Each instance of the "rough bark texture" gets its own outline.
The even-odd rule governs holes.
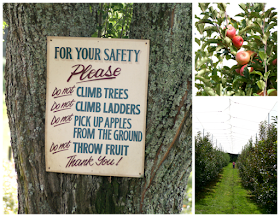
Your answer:
[[[6,101],[11,133],[11,141],[18,178],[19,213],[167,213],[177,213],[181,211],[183,197],[191,167],[191,144],[192,112],[191,71],[192,15],[191,4],[134,4],[134,13],[131,28],[130,38],[151,40],[148,96],[145,167],[145,178],[139,178],[105,177],[98,176],[52,173],[45,172],[44,132],[46,93],[46,35],[90,37],[95,32],[97,4],[4,4],[4,18],[10,27],[7,39],[7,47],[5,76],[6,82]]]

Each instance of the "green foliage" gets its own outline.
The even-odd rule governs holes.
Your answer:
[[[213,5],[208,3],[200,3],[199,6],[202,11],[202,17],[195,16],[196,20],[195,27],[201,35],[194,40],[201,47],[195,53],[195,69],[197,72],[195,76],[196,82],[195,86],[198,90],[197,95],[206,96],[229,96],[233,95],[238,96],[259,96],[260,91],[266,95],[277,95],[277,65],[271,63],[277,58],[277,31],[275,31],[277,23],[277,13],[274,12],[275,8],[270,8],[265,11],[265,4],[259,3],[253,3],[239,4],[243,11],[235,16],[241,18],[240,22],[230,17],[226,14],[227,5],[223,3],[217,3],[218,9],[214,9]],[[226,30],[224,27],[231,24],[236,30],[236,35],[241,36],[244,40],[242,50],[250,50],[256,52],[256,56],[252,55],[247,67],[253,67],[254,71],[250,73],[246,67],[242,76],[236,70],[240,69],[242,65],[235,65],[231,67],[226,66],[225,62],[228,60],[234,60],[238,50],[233,44],[230,38],[226,37]]]
[[[249,189],[250,189],[255,198],[256,202],[261,206],[266,209],[267,213],[277,213],[277,129],[274,123],[269,125],[265,122],[261,122],[259,129],[259,142],[258,140],[254,146],[252,140],[249,140],[238,159],[237,165],[239,169],[241,180],[242,178],[242,184]]]
[[[97,32],[95,32],[92,36],[92,37],[113,38],[128,38],[130,23],[131,23],[132,13],[133,12],[132,3],[100,3],[99,5],[98,16],[98,21]]]
[[[2,163],[3,167],[3,202],[4,214],[17,214],[18,207],[17,192],[17,183],[16,178],[17,176],[15,170],[14,163],[5,160],[4,159]]]
[[[227,166],[230,160],[230,158],[229,154],[223,152],[215,148],[213,148],[213,145],[210,140],[210,135],[207,135],[204,137],[201,136],[201,132],[198,132],[197,136],[195,138],[195,190],[198,191],[202,189],[208,182],[214,179],[218,176],[221,171],[223,167]]]

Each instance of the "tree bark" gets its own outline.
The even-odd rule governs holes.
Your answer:
[[[192,121],[191,55],[192,31],[192,15],[191,4],[134,4],[133,15],[131,26],[130,38],[141,39],[150,39],[150,55],[146,139],[145,168],[145,178],[104,177],[100,176],[53,173],[45,171],[45,149],[44,145],[45,137],[46,75],[46,36],[66,36],[89,37],[96,31],[98,4],[15,4],[4,4],[4,18],[8,25],[6,65],[5,73],[6,85],[6,102],[11,134],[11,141],[18,179],[18,189],[19,213],[77,213],[177,213],[181,211],[183,197],[191,167],[192,153],[191,137]]]

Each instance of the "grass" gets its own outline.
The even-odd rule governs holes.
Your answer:
[[[196,195],[195,208],[195,214],[260,214],[264,213],[254,202],[251,198],[250,192],[242,187],[237,168],[233,169],[231,163],[226,167],[225,167],[216,182],[205,188],[203,192],[200,192],[200,194]]]

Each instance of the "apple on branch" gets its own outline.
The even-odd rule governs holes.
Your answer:
[[[240,75],[243,76],[244,76],[244,72],[243,74],[245,67],[247,67],[247,63],[246,65],[242,66],[240,70]],[[248,69],[249,73],[253,71],[254,70],[253,67],[248,67]]]
[[[235,37],[236,31],[236,30],[233,26],[229,25],[228,24],[226,32],[226,36],[232,39],[233,39],[234,35]]]
[[[244,41],[242,37],[240,36],[235,36],[232,38],[232,42],[234,46],[238,49],[240,49],[242,46]]]
[[[237,61],[239,65],[243,65],[247,64],[250,60],[250,54],[248,52],[244,51],[239,51],[236,55],[236,61]]]
[[[243,66],[243,65],[247,64],[250,60],[251,56],[254,55],[255,57],[256,53],[256,52],[249,50],[247,51],[239,51],[236,55],[236,60],[238,63],[238,64]]]

